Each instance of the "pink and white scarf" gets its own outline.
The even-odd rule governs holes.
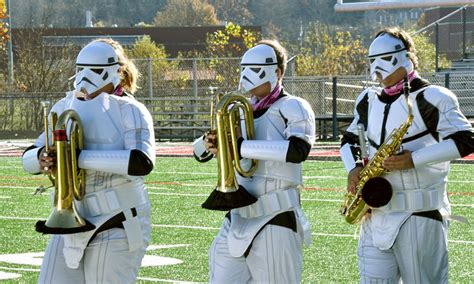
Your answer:
[[[404,80],[399,81],[399,82],[392,86],[384,88],[384,92],[389,96],[394,96],[400,93],[403,89],[404,84]],[[415,78],[419,77],[419,76],[416,70],[414,70],[408,74],[408,80],[411,84],[411,81]]]
[[[121,96],[123,95],[123,89],[121,85],[118,85],[114,92],[114,95]]]
[[[252,96],[251,98],[251,102],[253,109],[253,111],[257,111],[262,109],[269,108],[278,98],[282,90],[282,86],[281,84],[277,84],[271,93],[269,94],[259,101],[256,96]]]

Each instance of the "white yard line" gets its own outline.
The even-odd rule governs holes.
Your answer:
[[[20,268],[6,267],[0,266],[0,269],[3,270],[21,271],[35,272],[39,272],[40,270],[40,269],[24,268]]]
[[[0,186],[0,188],[13,189],[31,189],[33,193],[34,191],[38,186]]]
[[[158,175],[161,174],[171,174],[188,175],[212,175],[217,176],[217,173],[203,172],[176,172],[172,171],[166,172],[162,171],[158,171]]]
[[[175,182],[177,183],[173,183],[167,184],[165,185],[176,186],[193,187],[209,187],[211,188],[217,186],[214,184],[199,184],[185,183]],[[145,184],[147,188],[152,189],[163,189],[163,187],[157,187],[151,186],[147,184]]]
[[[188,193],[190,194],[184,193],[174,193],[156,192],[149,192],[150,195],[156,195],[173,196],[180,196],[197,197],[205,197],[210,195],[208,194],[196,194]]]
[[[318,179],[345,179],[343,180],[347,179],[347,176],[303,176],[304,181],[305,180]]]
[[[153,227],[166,228],[172,228],[185,229],[189,229],[206,230],[219,230],[220,228],[211,227],[195,226],[177,225],[171,225],[155,224],[150,225]]]
[[[448,238],[448,242],[454,243],[467,244],[474,244],[474,241],[470,241],[458,240],[449,240]]]
[[[148,251],[163,249],[171,248],[186,247],[188,247],[192,245],[190,244],[177,244],[173,245],[150,245],[145,249]]]
[[[342,197],[341,199],[326,199],[310,198],[301,198],[302,201],[312,201],[323,202],[338,203],[342,203],[343,201]]]
[[[354,236],[354,234],[335,234],[319,233],[312,233],[312,235],[317,236],[334,237],[349,237],[353,238]]]
[[[358,239],[358,235],[350,234],[336,234],[318,233],[312,233],[313,236],[317,236],[332,237],[348,237]],[[468,244],[474,244],[474,241],[455,240],[449,240],[447,241],[451,243]]]
[[[39,220],[43,218],[22,217],[5,216],[0,216],[0,219],[13,220],[27,220],[25,221]],[[43,219],[44,220],[44,217]]]
[[[137,277],[138,280],[141,280],[155,282],[163,282],[170,283],[183,284],[196,283],[200,283],[198,282],[181,281],[177,280],[161,279],[157,278],[143,277]]]
[[[467,207],[474,208],[474,204],[451,204],[452,207]]]

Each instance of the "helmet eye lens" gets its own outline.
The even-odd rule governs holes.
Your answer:
[[[392,56],[384,56],[386,57],[382,57],[381,59],[387,61],[391,61],[392,60]]]
[[[253,72],[258,73],[260,72],[261,68],[250,68]]]
[[[82,67],[77,67],[77,73],[82,71],[84,68]]]
[[[91,69],[91,71],[95,72],[95,73],[100,75],[103,71],[103,69],[101,68],[99,69]]]
[[[375,60],[375,58],[370,58],[369,61],[371,65]]]

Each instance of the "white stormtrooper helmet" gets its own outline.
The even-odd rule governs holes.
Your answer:
[[[113,47],[106,43],[98,41],[94,41],[85,46],[79,53],[76,62],[76,72],[74,84],[75,90],[79,92],[84,88],[88,94],[91,94],[110,83],[112,83],[115,89],[119,84],[121,79],[118,72],[120,65],[118,56]]]
[[[239,90],[242,90],[246,92],[251,90],[267,82],[269,82],[273,91],[278,81],[278,79],[276,71],[278,67],[278,63],[276,54],[273,48],[268,45],[260,44],[248,50],[243,56],[241,63],[241,75],[239,85]]]
[[[394,37],[387,33],[383,33],[374,39],[369,48],[369,53],[368,57],[370,62],[370,72],[372,80],[377,80],[376,72],[380,72],[382,79],[385,79],[399,68],[404,67],[408,74],[414,70],[414,66],[408,55],[407,48],[402,40]]]

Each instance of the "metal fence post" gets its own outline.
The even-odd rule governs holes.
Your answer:
[[[333,101],[332,108],[332,120],[333,132],[333,136],[332,140],[335,141],[337,141],[338,134],[337,115],[337,77],[333,77],[332,84],[332,103]]]
[[[147,58],[147,71],[148,87],[149,97],[150,99],[153,98],[153,81],[152,77],[153,75],[152,64],[152,60],[151,58]]]
[[[446,73],[445,76],[445,88],[449,89],[450,85],[450,73]]]
[[[13,56],[12,33],[12,13],[11,9],[10,0],[8,0],[6,4],[7,11],[8,17],[8,38],[7,45],[8,51],[7,49],[8,55],[8,76],[9,82],[10,84],[14,84],[14,64],[13,60],[14,60]],[[5,3],[5,1],[2,2]]]
[[[193,107],[193,111],[192,120],[196,119],[195,114],[198,110],[198,108],[196,104],[198,97],[198,87],[197,68],[197,62],[195,58],[194,58],[192,62],[192,66],[193,82],[193,89],[194,99],[195,99],[192,103]],[[196,131],[197,130],[193,129],[193,137],[196,137]]]
[[[295,92],[294,88],[295,84],[294,79],[295,73],[296,75],[295,64],[296,56],[294,56],[287,60],[287,67],[285,76],[288,78],[292,78],[291,79],[289,86],[286,87],[290,88],[288,90],[292,95],[296,95]]]
[[[439,25],[440,24],[436,23],[435,28],[435,68],[436,72],[439,72],[439,52]]]
[[[462,57],[463,59],[466,58],[466,8],[465,6],[462,10],[462,46]]]

